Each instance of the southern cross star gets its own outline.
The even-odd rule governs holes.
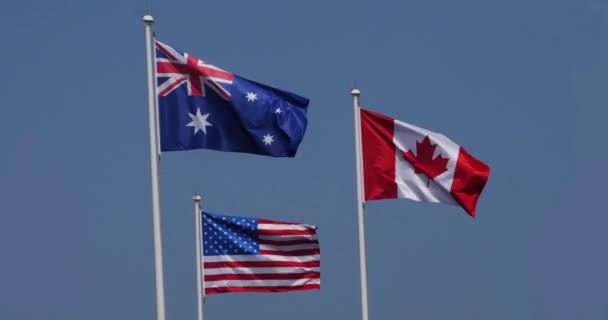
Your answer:
[[[274,140],[272,135],[268,134],[264,136],[263,141],[265,145],[271,145]]]
[[[247,92],[247,93],[246,97],[248,102],[254,102],[257,98],[257,94],[253,92]]]
[[[193,114],[189,113],[189,117],[190,116],[192,120],[191,122],[186,125],[189,127],[194,127],[194,134],[196,134],[200,131],[202,131],[205,135],[206,133],[206,128],[207,126],[211,126],[213,125],[209,122],[207,120],[210,115],[210,113],[205,114],[201,114],[200,110],[198,107],[197,110],[196,114]]]
[[[283,112],[281,108],[279,106],[275,111],[276,114],[281,114]]]

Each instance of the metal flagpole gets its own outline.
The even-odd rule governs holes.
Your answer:
[[[196,254],[196,267],[197,289],[197,308],[198,320],[203,320],[204,316],[203,310],[204,304],[204,296],[203,292],[204,288],[203,283],[204,278],[203,274],[202,255],[201,256],[203,243],[202,242],[201,207],[200,202],[201,196],[197,194],[193,196],[195,211],[195,232],[196,236],[195,240]]]
[[[156,294],[157,320],[165,320],[165,301],[164,290],[163,267],[161,228],[159,190],[158,154],[157,133],[157,126],[155,106],[155,98],[154,73],[152,50],[152,26],[155,19],[150,15],[145,15],[143,19],[145,26],[148,87],[149,130],[151,173],[152,197],[153,221],[154,247],[156,286]]]
[[[359,255],[360,262],[361,302],[361,313],[362,320],[368,320],[368,308],[367,285],[366,255],[365,240],[364,208],[363,191],[363,180],[362,159],[361,132],[360,113],[359,100],[360,92],[358,89],[354,89],[350,92],[354,100],[354,117],[355,139],[356,161],[357,204],[358,214]]]

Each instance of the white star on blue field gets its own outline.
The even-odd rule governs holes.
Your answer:
[[[263,137],[263,141],[265,145],[271,145],[274,141],[274,137],[272,135],[268,134],[267,134]]]
[[[206,127],[208,126],[212,126],[212,124],[206,119],[208,119],[210,115],[209,113],[202,115],[199,108],[195,114],[188,113],[192,121],[186,125],[189,127],[193,127],[194,129],[194,134],[199,133],[197,132],[202,131],[205,135],[207,132]]]
[[[255,254],[259,254],[259,246],[257,242],[257,226],[256,219],[249,218],[223,217],[219,220],[211,220],[205,214],[203,223],[204,251],[205,255],[232,255]]]
[[[257,98],[257,94],[252,92],[248,92],[246,96],[247,100],[247,101],[252,102],[254,102]]]

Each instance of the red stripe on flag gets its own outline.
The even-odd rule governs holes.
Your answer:
[[[295,240],[281,241],[273,240],[259,239],[259,244],[262,245],[266,245],[287,246],[293,245],[308,244],[318,244],[318,240],[314,239],[301,239]]]
[[[361,133],[364,182],[365,200],[369,200],[397,198],[397,186],[395,181],[396,167],[396,162],[395,147],[393,142],[394,130],[394,119],[388,117],[377,113],[361,109],[360,115],[361,123]]]
[[[281,236],[300,235],[314,235],[316,234],[316,230],[312,229],[304,230],[282,230],[262,229],[258,229],[258,234],[261,235]]]
[[[213,81],[207,81],[205,83],[213,88],[216,92],[227,100],[230,100],[231,96],[230,93]]]
[[[305,250],[284,251],[266,250],[260,250],[260,254],[263,255],[268,255],[287,256],[301,256],[316,255],[320,254],[320,250],[318,249],[307,249]]]
[[[279,273],[271,274],[229,274],[209,275],[205,275],[204,278],[205,281],[236,280],[281,280],[304,279],[315,279],[320,278],[320,272],[307,272],[305,273],[300,273],[278,274]]]
[[[261,224],[266,224],[285,225],[304,225],[300,223],[290,222],[283,222],[270,220],[264,219],[258,219],[258,223]]]
[[[188,79],[185,78],[183,78],[176,81],[163,90],[158,93],[159,96],[163,96],[167,94],[175,88],[183,83]]]
[[[297,262],[291,261],[223,261],[219,262],[204,262],[204,269],[223,268],[262,268],[285,267],[298,267],[309,268],[320,267],[320,261]]]
[[[307,290],[320,289],[320,284],[305,284],[307,285],[293,286],[271,286],[249,287],[227,287],[209,288],[205,288],[205,294],[214,294],[232,292],[279,292],[292,291]]]
[[[490,168],[485,164],[469,154],[461,147],[459,153],[454,175],[454,179],[451,188],[450,192],[454,199],[474,218],[476,214],[476,203],[489,177]]]
[[[194,73],[194,70],[190,69],[187,65],[180,64],[168,62],[158,62],[157,61],[156,66],[157,73],[166,73],[189,74]]]
[[[158,49],[166,56],[170,59],[175,60],[177,60],[178,59],[169,52],[169,51],[164,48],[164,45],[157,41],[155,41],[155,47]]]
[[[232,81],[234,80],[234,76],[233,74],[223,70],[215,68],[213,66],[206,64],[199,65],[197,64],[195,68],[198,72],[200,72],[203,76],[208,77],[215,78],[227,81]],[[198,62],[198,57],[197,60]]]

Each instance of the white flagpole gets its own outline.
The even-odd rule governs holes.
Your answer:
[[[203,282],[204,278],[203,274],[202,255],[202,236],[201,213],[201,206],[200,204],[201,196],[197,194],[193,196],[194,205],[195,209],[195,232],[196,236],[195,240],[196,254],[196,267],[197,289],[197,310],[198,320],[203,320],[204,316],[203,310],[204,306],[204,295],[203,291],[204,289]]]
[[[358,89],[354,89],[350,92],[354,100],[354,117],[355,139],[356,161],[357,204],[358,216],[359,253],[361,292],[361,320],[368,320],[368,308],[367,285],[366,255],[365,240],[364,208],[363,189],[362,151],[361,140],[361,134],[360,111],[359,100],[360,92]]]
[[[148,87],[149,130],[151,173],[152,197],[153,221],[154,245],[155,268],[157,320],[165,320],[165,303],[164,288],[163,265],[162,247],[161,226],[160,211],[159,188],[158,156],[157,131],[157,126],[155,104],[154,68],[153,64],[152,47],[152,26],[155,19],[150,15],[145,15],[143,19],[145,26]]]

